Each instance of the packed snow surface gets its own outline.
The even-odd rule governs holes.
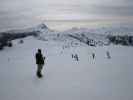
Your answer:
[[[78,44],[73,46],[66,42],[50,41],[42,41],[37,38],[33,37],[28,37],[23,39],[25,43],[21,44],[18,42],[21,40],[14,40],[13,43],[14,44],[12,48],[7,47],[0,51],[0,100],[132,100],[133,98],[133,47],[121,46],[116,46],[112,45],[108,46],[102,46],[92,47],[79,42],[75,40],[75,42]],[[41,48],[44,56],[46,57],[45,64],[42,72],[43,74],[43,78],[39,79],[36,76],[36,69],[37,67],[35,63],[35,54],[38,48]],[[78,55],[78,60],[71,57],[76,54]],[[109,52],[111,58],[108,58],[107,51]],[[94,60],[92,54],[95,54]]]

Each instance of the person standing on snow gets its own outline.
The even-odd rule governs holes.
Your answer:
[[[45,56],[44,58],[41,52],[41,49],[38,49],[38,52],[36,54],[36,60],[37,68],[37,72],[36,73],[37,77],[41,78],[42,77],[42,73],[41,72],[44,64]]]
[[[108,59],[111,59],[110,52],[108,50],[106,53]]]
[[[93,60],[95,57],[95,53],[92,53]]]

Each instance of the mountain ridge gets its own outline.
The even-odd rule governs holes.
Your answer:
[[[130,26],[130,28],[122,26],[112,27],[105,27],[92,29],[86,28],[78,28],[74,27],[68,30],[64,31],[56,31],[48,28],[48,26],[43,23],[42,23],[34,27],[33,27],[21,30],[12,30],[0,33],[0,46],[1,48],[5,46],[8,42],[14,40],[14,39],[23,38],[29,36],[33,36],[38,37],[36,38],[44,41],[48,41],[52,40],[56,42],[57,41],[63,42],[64,41],[73,41],[73,39],[86,44],[86,45],[93,46],[97,46],[109,45],[111,43],[115,44],[128,45],[133,45],[133,30]]]

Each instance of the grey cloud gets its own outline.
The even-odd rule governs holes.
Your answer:
[[[119,16],[133,16],[133,11],[132,8],[133,10],[133,6],[129,5],[131,6],[125,5],[117,6],[109,5],[111,6],[103,5],[90,5],[92,6],[83,5],[82,7],[80,6],[76,8],[75,8],[77,12],[92,14],[104,15]]]
[[[98,13],[102,13],[103,15],[103,13],[107,14],[118,15],[128,15],[126,16],[130,15],[129,16],[133,15],[133,9],[132,11],[133,7],[133,6],[97,6],[96,9],[97,14]]]

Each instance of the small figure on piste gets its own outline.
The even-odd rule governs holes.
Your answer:
[[[38,49],[38,52],[36,54],[36,58],[37,70],[36,74],[38,78],[41,78],[43,76],[41,72],[43,68],[44,64],[45,57],[43,57],[41,50],[42,49]]]

